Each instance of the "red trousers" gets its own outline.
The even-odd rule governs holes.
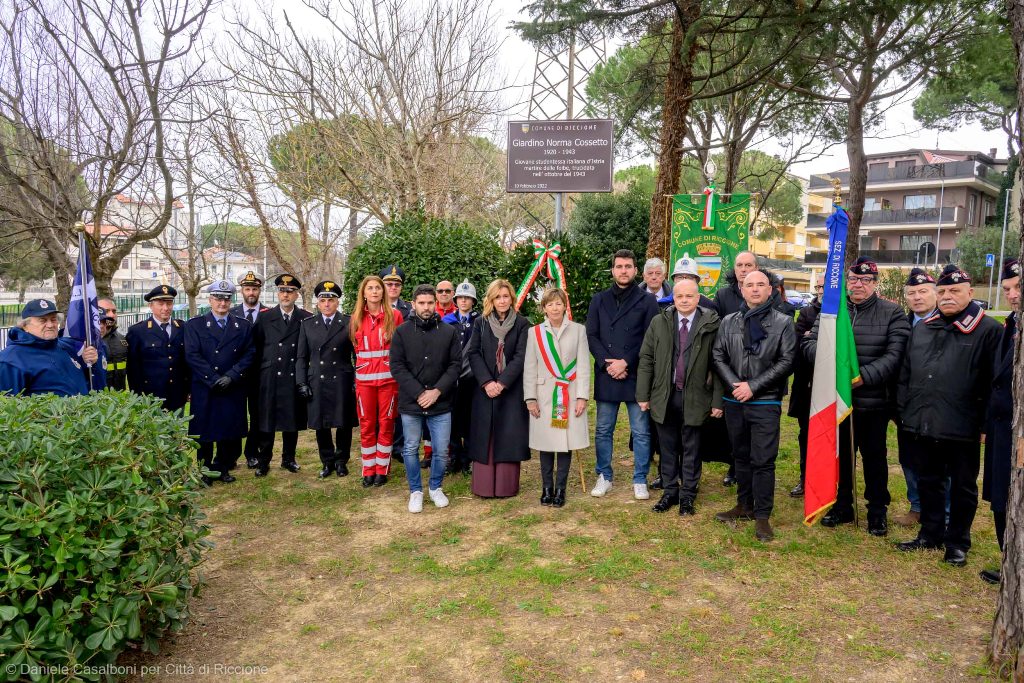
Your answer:
[[[375,474],[388,475],[390,467],[394,430],[394,422],[397,411],[397,384],[393,382],[381,385],[369,385],[357,381],[355,389],[360,432],[362,471],[363,476],[371,476]]]

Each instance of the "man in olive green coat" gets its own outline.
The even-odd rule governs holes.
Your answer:
[[[662,450],[660,473],[664,484],[664,493],[652,510],[663,513],[679,503],[679,515],[695,515],[694,503],[701,474],[701,461],[699,455],[699,429],[709,415],[721,418],[724,386],[711,364],[711,352],[719,325],[719,317],[714,310],[699,305],[700,293],[696,282],[685,278],[673,286],[673,306],[664,310],[652,320],[643,341],[638,368],[636,398],[641,410],[649,410],[656,427]]]

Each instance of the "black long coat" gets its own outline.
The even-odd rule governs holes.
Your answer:
[[[157,396],[164,400],[164,408],[169,411],[178,410],[186,404],[190,388],[190,370],[185,357],[184,323],[175,319],[171,319],[171,337],[166,335],[154,319],[151,317],[129,327],[126,337],[128,344],[127,375],[129,389],[135,393]]]
[[[590,351],[595,363],[594,398],[599,401],[622,402],[636,402],[636,380],[641,346],[650,323],[660,310],[655,299],[635,285],[625,296],[621,306],[617,306],[613,291],[614,283],[611,288],[599,292],[593,296],[588,310],[586,326]],[[627,362],[627,378],[620,380],[614,379],[607,373],[606,364],[608,358],[623,359]]]
[[[244,438],[247,434],[246,387],[243,379],[253,360],[252,327],[247,320],[228,315],[226,326],[222,331],[211,312],[191,319],[185,325],[184,337],[186,358],[191,369],[191,420],[189,431],[201,441],[218,441]],[[232,384],[225,390],[214,392],[211,387],[219,378],[226,375],[232,379]]]
[[[814,363],[798,350],[794,360],[794,368],[790,400],[787,414],[791,417],[807,419],[809,414],[814,367]],[[815,299],[812,303],[800,310],[795,325],[798,348],[806,333],[810,333],[821,310],[820,297]]]
[[[338,310],[334,316],[329,330],[325,325],[322,314],[317,313],[302,321],[299,334],[295,367],[297,384],[308,384],[313,391],[313,399],[308,403],[307,420],[308,427],[312,429],[347,427],[355,425],[354,362],[354,349],[349,337],[349,316]]]
[[[994,364],[992,391],[987,414],[988,422],[986,433],[983,486],[983,499],[989,501],[993,512],[1005,512],[1008,499],[1013,448],[1012,427],[1014,405],[1012,392],[1014,352],[1013,336],[1016,329],[1016,313],[1007,318],[1000,349]]]
[[[488,460],[488,444],[493,435],[494,462],[520,462],[530,459],[529,441],[529,416],[523,397],[523,374],[528,336],[531,325],[526,318],[517,314],[517,318],[506,335],[504,348],[505,368],[500,374],[496,370],[498,341],[486,319],[482,316],[476,320],[466,352],[477,388],[472,399],[472,418],[468,449],[471,459],[485,464]],[[489,398],[482,387],[493,380],[499,382],[506,387],[499,396],[493,399]],[[655,305],[653,298],[645,295]]]
[[[260,314],[254,328],[254,345],[256,349],[256,358],[253,365],[255,375],[258,380],[257,405],[257,427],[259,431],[268,433],[280,431],[288,432],[306,429],[307,421],[306,401],[297,396],[295,369],[301,321],[313,315],[296,306],[286,326],[279,305]]]

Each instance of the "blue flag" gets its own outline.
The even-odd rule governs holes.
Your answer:
[[[89,345],[99,349],[101,337],[99,321],[100,317],[96,288],[84,234],[79,232],[79,253],[71,297],[65,321],[64,337],[74,340],[79,343],[77,352],[80,356],[83,345]]]

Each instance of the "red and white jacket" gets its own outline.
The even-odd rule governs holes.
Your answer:
[[[385,308],[376,314],[364,311],[356,342],[356,353],[355,378],[357,383],[373,385],[382,385],[395,382],[391,375],[389,358],[390,352],[390,340],[385,342],[383,332],[383,314],[393,314],[396,327],[403,322],[403,316],[398,310]]]

